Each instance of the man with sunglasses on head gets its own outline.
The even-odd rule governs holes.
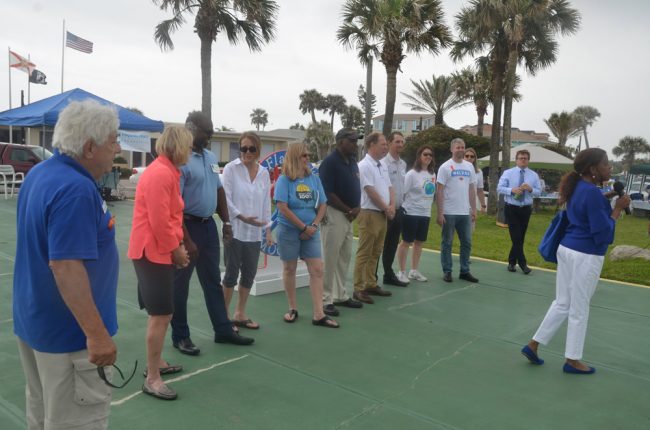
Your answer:
[[[532,210],[533,198],[541,195],[542,190],[539,175],[528,167],[530,156],[530,152],[526,150],[521,150],[516,152],[516,166],[505,171],[500,178],[497,189],[498,193],[505,195],[505,215],[512,244],[509,254],[507,271],[516,273],[516,263],[519,265],[524,274],[528,275],[532,271],[527,265],[526,257],[524,253],[524,241]]]
[[[189,292],[189,283],[195,268],[197,273],[214,333],[214,341],[218,343],[230,343],[238,345],[251,345],[255,339],[242,336],[235,332],[227,314],[221,281],[219,265],[220,259],[220,245],[218,231],[213,215],[216,211],[223,224],[222,232],[224,243],[232,239],[232,231],[227,204],[226,196],[219,177],[219,168],[216,156],[207,147],[213,132],[213,124],[210,118],[202,112],[194,111],[188,115],[185,126],[194,136],[192,152],[186,165],[181,168],[180,188],[184,204],[183,226],[185,246],[190,256],[190,263],[187,267],[176,270],[174,285],[174,313],[171,321],[173,346],[183,354],[198,355],[201,351],[191,340],[187,316],[187,303]]]
[[[98,368],[106,367],[104,374],[110,381],[117,353],[112,337],[117,331],[116,299],[119,265],[119,257],[115,239],[115,221],[97,188],[96,181],[111,170],[114,157],[121,151],[117,138],[119,121],[115,109],[89,100],[81,102],[72,102],[60,113],[53,135],[54,155],[31,170],[21,187],[17,207],[17,233],[13,296],[13,321],[26,382],[26,412],[28,429],[107,429],[112,389],[99,377]]]

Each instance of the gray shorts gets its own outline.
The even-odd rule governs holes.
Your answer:
[[[261,242],[244,242],[233,238],[224,248],[224,257],[226,265],[226,271],[222,283],[224,288],[233,288],[237,283],[237,278],[240,273],[239,285],[244,288],[250,289],[254,282],[257,271],[261,246]]]

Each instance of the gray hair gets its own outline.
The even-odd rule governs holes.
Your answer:
[[[457,143],[462,143],[464,145],[466,144],[462,138],[454,138],[450,143],[450,148],[454,148],[452,147]]]
[[[112,106],[103,105],[94,100],[72,101],[60,114],[54,130],[52,147],[59,149],[61,153],[77,158],[82,155],[84,144],[91,139],[96,145],[103,145],[112,133],[117,133],[119,126],[119,121],[116,109]]]

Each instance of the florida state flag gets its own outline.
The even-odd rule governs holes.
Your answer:
[[[31,76],[32,70],[34,70],[36,66],[27,59],[12,51],[9,51],[10,57],[10,67],[18,69],[23,71],[27,73]]]

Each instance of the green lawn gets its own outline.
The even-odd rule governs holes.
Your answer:
[[[506,262],[511,244],[507,228],[498,227],[493,216],[479,214],[473,238],[472,256]],[[641,284],[650,286],[650,261],[642,259],[633,259],[613,262],[606,258],[601,277],[609,279]],[[543,261],[536,249],[554,214],[554,210],[546,209],[532,215],[526,237],[525,250],[529,265],[554,269],[556,265]],[[650,244],[650,238],[647,233],[649,220],[632,216],[624,216],[617,223],[614,245],[609,248],[608,253],[617,245],[631,245],[643,248]],[[441,234],[441,229],[435,222],[435,206],[425,248],[440,250]],[[459,253],[459,244],[456,236],[452,252]]]

